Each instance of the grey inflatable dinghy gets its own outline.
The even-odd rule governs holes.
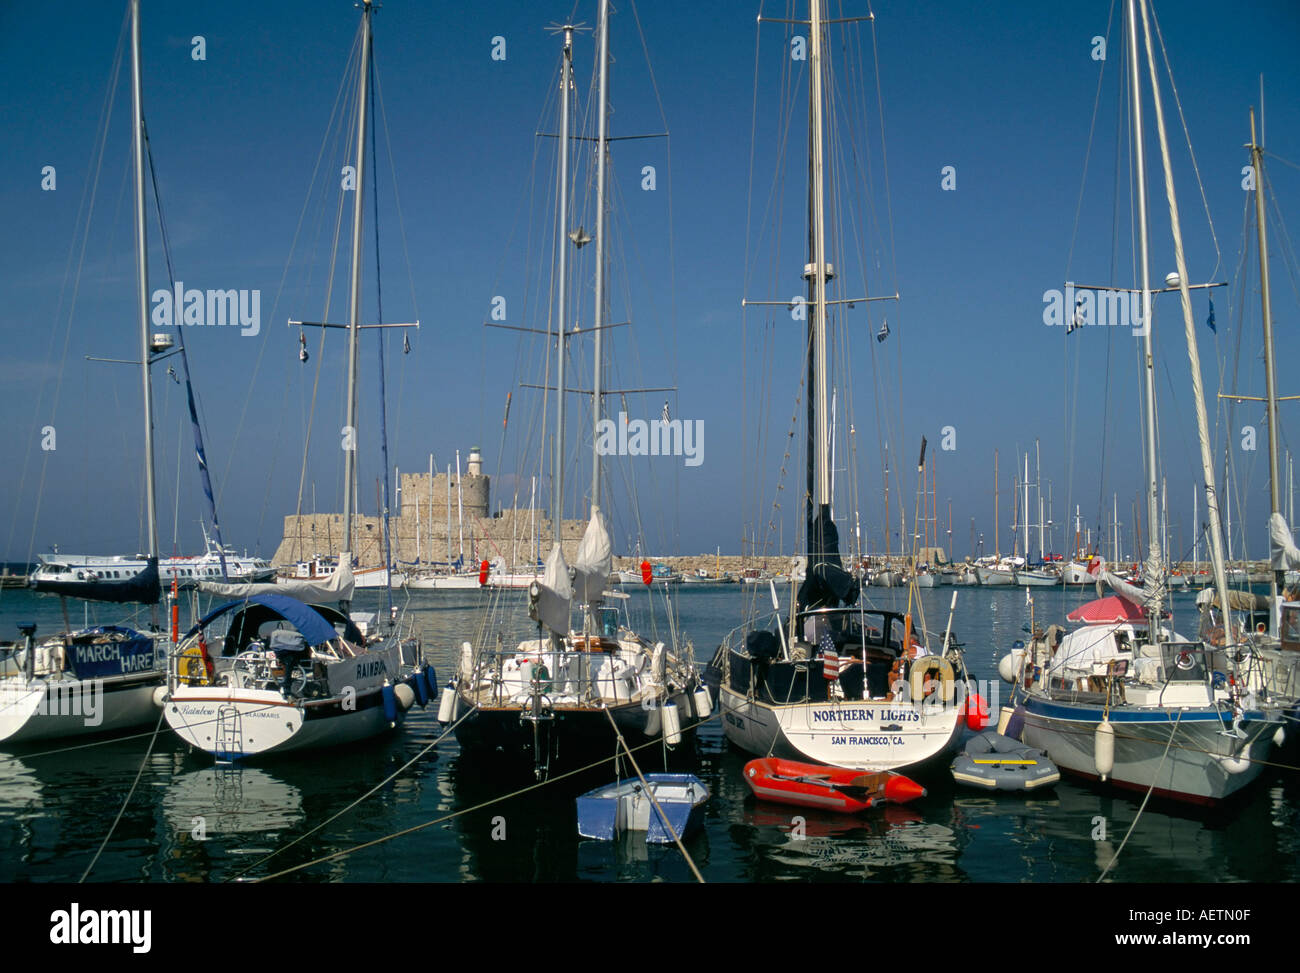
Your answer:
[[[987,790],[1033,790],[1051,787],[1060,780],[1059,770],[1043,752],[993,731],[986,731],[973,737],[953,762],[952,773],[956,782]]]

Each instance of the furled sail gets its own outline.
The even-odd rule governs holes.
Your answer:
[[[1275,512],[1271,515],[1269,524],[1271,559],[1271,567],[1273,571],[1300,570],[1300,550],[1292,539],[1290,530],[1284,518],[1280,513]]]
[[[540,622],[557,635],[562,637],[568,635],[572,589],[568,568],[558,541],[553,546],[548,556],[542,581],[536,583],[536,595],[530,589],[530,617]]]
[[[29,580],[29,585],[38,592],[66,595],[87,600],[120,603],[156,604],[160,600],[161,592],[157,557],[147,558],[146,567],[130,579],[65,582],[33,578]]]
[[[274,594],[291,596],[305,602],[320,602],[351,601],[354,589],[354,582],[351,570],[344,559],[337,570],[328,579],[288,579],[272,583],[227,584],[218,582],[199,581],[198,586],[201,591],[225,597],[239,599],[260,595]]]
[[[809,551],[805,578],[798,591],[798,602],[803,610],[854,604],[859,596],[859,581],[843,568],[838,545],[838,532],[831,517],[829,507],[823,505],[818,514],[808,523]]]
[[[573,595],[580,603],[594,606],[601,602],[603,592],[608,583],[612,567],[612,544],[599,507],[593,504],[591,518],[577,551],[573,583]]]

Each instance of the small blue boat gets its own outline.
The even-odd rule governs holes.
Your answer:
[[[677,836],[684,838],[701,828],[703,820],[703,809],[710,796],[707,786],[695,776],[687,774],[649,774],[644,778],[654,798],[653,803],[639,779],[620,780],[591,791],[577,798],[578,832],[584,837],[614,841],[626,832],[644,832],[648,843],[671,844],[674,839],[655,807],[656,801]]]

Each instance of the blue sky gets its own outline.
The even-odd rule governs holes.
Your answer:
[[[856,448],[837,448],[837,515],[856,509],[873,548],[883,546],[882,442],[891,445],[891,524],[901,495],[912,522],[917,445],[925,434],[937,469],[941,528],[951,499],[955,553],[968,553],[971,521],[993,547],[993,450],[1000,451],[1002,547],[1006,550],[1016,456],[1039,441],[1058,525],[1078,503],[1087,522],[1107,521],[1114,492],[1127,531],[1141,481],[1136,342],[1125,328],[1089,328],[1070,336],[1043,324],[1043,292],[1065,282],[1132,285],[1127,161],[1116,166],[1121,33],[1109,4],[918,5],[875,3],[879,94],[869,28],[832,35],[835,44],[865,44],[865,81],[838,89],[862,103],[836,136],[872,158],[870,177],[855,181],[841,168],[838,199],[878,219],[838,254],[845,296],[901,292],[901,302],[847,313],[837,333],[837,402],[851,401]],[[621,5],[612,20],[614,135],[669,132],[671,137],[615,145],[612,318],[634,326],[610,331],[612,385],[677,387],[627,399],[632,417],[655,418],[668,398],[673,416],[704,422],[704,463],[688,468],[679,456],[612,462],[608,479],[619,552],[640,536],[652,552],[740,551],[745,533],[790,550],[802,482],[799,438],[777,489],[801,371],[802,333],[787,315],[740,311],[741,297],[785,299],[801,291],[806,79],[793,64],[790,137],[782,155],[780,85],[790,54],[784,25],[757,27],[752,3]],[[298,500],[307,414],[318,362],[322,363],[303,509],[340,510],[342,339],[308,334],[311,362],[301,365],[289,319],[324,314],[330,236],[340,200],[336,165],[350,156],[341,132],[326,136],[358,22],[349,1],[262,5],[144,4],[145,108],[177,275],[188,287],[261,291],[261,330],[186,329],[227,542],[270,554]],[[483,327],[495,295],[507,298],[509,324],[545,327],[553,143],[533,134],[551,125],[559,43],[543,28],[570,15],[566,5],[507,2],[455,7],[389,0],[374,19],[385,128],[377,133],[384,320],[422,320],[408,356],[388,346],[390,463],[412,472],[482,445],[497,501],[539,471],[539,422],[543,351],[536,339]],[[19,560],[38,550],[133,551],[141,546],[139,379],[130,367],[85,362],[85,354],[128,359],[135,351],[127,69],[119,77],[72,316],[68,254],[80,254],[78,215],[95,168],[95,139],[126,4],[54,3],[0,7],[4,234],[0,241],[6,410],[0,556]],[[1193,298],[1208,393],[1263,394],[1256,269],[1240,280],[1248,116],[1264,75],[1268,171],[1283,222],[1299,197],[1300,114],[1300,13],[1292,3],[1251,3],[1226,16],[1221,6],[1192,2],[1156,8],[1217,238],[1217,256],[1168,85],[1163,88],[1191,278],[1231,282],[1214,294],[1218,337],[1205,328],[1205,293]],[[1199,468],[1182,325],[1175,298],[1157,301],[1161,451],[1176,546],[1191,547],[1191,497]],[[156,381],[160,537],[164,550],[197,548],[202,507],[180,389],[159,370]],[[1243,405],[1233,415],[1234,489],[1251,554],[1263,555],[1268,493],[1262,406]],[[1270,227],[1280,393],[1293,394],[1298,294],[1281,227]],[[371,332],[361,354],[361,505],[374,512],[376,359]],[[1148,139],[1154,281],[1174,266],[1154,136]],[[587,133],[594,40],[576,40],[577,95]],[[349,217],[344,217],[330,316],[344,315]],[[367,215],[365,319],[376,315],[373,220]],[[167,286],[155,215],[150,206],[150,289]],[[585,464],[569,473],[566,515],[580,515],[589,474]],[[591,322],[589,247],[577,271],[579,324]],[[572,366],[588,387],[590,339],[578,340]],[[1083,173],[1099,73],[1104,70],[1095,133]],[[1090,55],[1112,17],[1105,66]],[[866,2],[833,5],[832,17],[865,14]],[[877,97],[882,108],[889,194],[883,178]],[[1258,450],[1241,449],[1243,425],[1257,427]],[[1210,418],[1221,457],[1227,415]],[[594,24],[595,3],[579,3],[576,18]],[[42,167],[55,166],[56,189],[42,190]],[[644,165],[656,169],[655,191],[642,188]],[[943,167],[955,167],[955,190],[942,189]],[[505,38],[505,60],[492,59],[493,37]],[[506,393],[512,394],[509,430],[501,436]],[[1294,406],[1282,405],[1283,447]],[[40,449],[49,424],[58,448]],[[886,318],[889,339],[871,339]]]

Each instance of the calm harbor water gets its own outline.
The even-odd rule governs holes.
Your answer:
[[[531,784],[531,778],[502,777],[492,765],[463,758],[452,735],[372,796],[312,833],[422,751],[442,733],[431,708],[413,709],[400,733],[343,751],[243,767],[216,766],[204,755],[190,754],[163,728],[146,760],[149,735],[72,749],[45,748],[0,755],[0,881],[76,881],[89,865],[136,778],[140,779],[111,841],[90,874],[91,881],[218,882],[265,876],[311,863],[286,877],[303,882],[382,882],[693,881],[679,850],[632,840],[611,844],[577,838],[574,796],[614,777],[606,768],[502,798]],[[1137,814],[1141,799],[1062,782],[1051,792],[1029,796],[985,794],[955,787],[944,769],[925,779],[930,795],[916,802],[849,817],[805,811],[802,838],[791,827],[796,809],[755,803],[740,775],[746,756],[728,747],[715,718],[702,729],[689,752],[674,754],[674,767],[690,766],[712,790],[705,828],[686,847],[709,882],[844,881],[901,882],[1091,882],[1105,869]],[[1296,881],[1300,775],[1271,767],[1240,801],[1216,813],[1149,804],[1107,880],[1157,883]],[[960,588],[954,622],[974,677],[996,684],[996,662],[1030,621],[1023,590]],[[473,637],[484,617],[482,592],[413,593],[406,605],[444,682],[460,642]],[[755,592],[735,586],[679,586],[673,593],[683,631],[704,663],[727,631],[740,623]],[[16,622],[33,619],[47,635],[63,626],[58,600],[10,589],[0,593],[0,638],[16,638]],[[1052,623],[1093,594],[1042,588],[1035,595],[1037,619]],[[953,588],[923,591],[928,628],[942,631]],[[1187,634],[1196,628],[1191,595],[1175,595],[1175,626]],[[868,602],[882,607],[906,607],[904,590],[868,589]],[[649,630],[644,590],[632,592],[633,619]],[[121,610],[97,605],[90,621],[123,622]],[[407,829],[419,830],[319,863],[324,858]],[[362,591],[354,609],[377,608],[382,595]],[[654,755],[639,759],[645,771],[657,769]],[[70,621],[84,622],[79,604]]]

